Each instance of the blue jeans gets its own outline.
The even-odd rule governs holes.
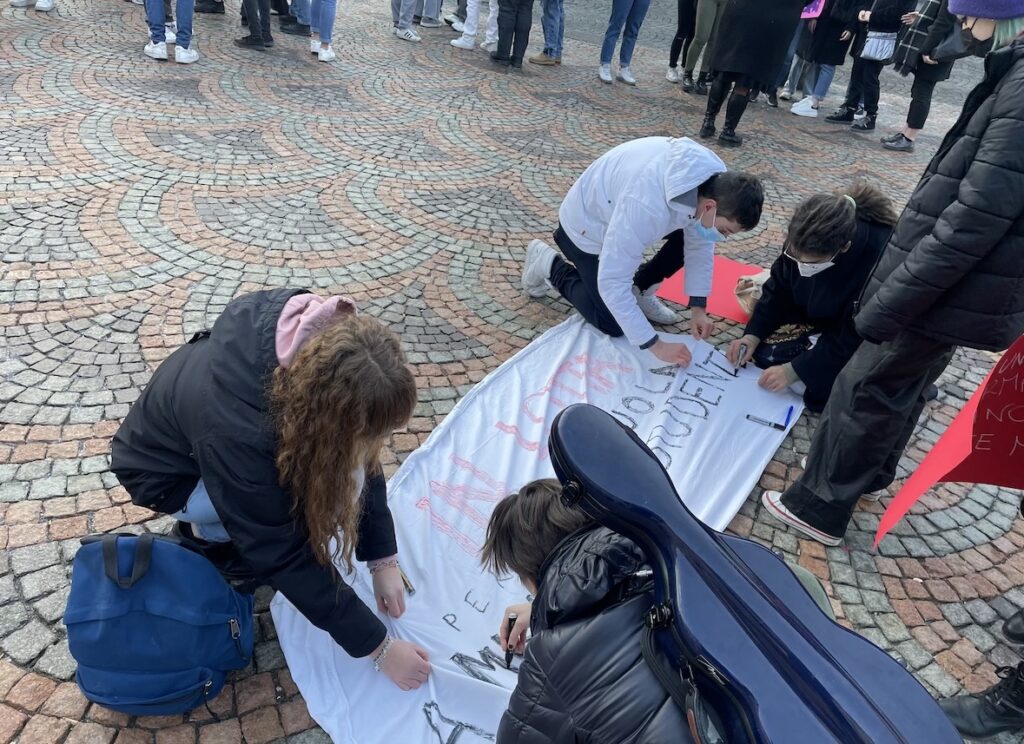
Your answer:
[[[311,31],[319,34],[320,43],[330,44],[331,42],[336,13],[337,0],[310,0],[310,21]]]
[[[177,0],[175,10],[177,27],[176,34],[176,46],[188,48],[191,42],[194,5],[194,0]],[[166,19],[163,0],[145,0],[144,5],[147,21],[150,31],[150,38],[153,43],[161,43],[165,41],[166,28]]]
[[[229,542],[230,538],[211,501],[204,483],[200,478],[188,499],[184,508],[171,516],[177,520],[191,524],[193,533],[196,537],[209,542]]]
[[[788,79],[790,71],[804,26],[804,21],[801,20],[797,27],[789,48],[788,48],[784,63],[780,71],[775,87],[777,89],[783,87]]]
[[[639,31],[650,5],[651,0],[613,0],[611,15],[601,51],[601,64],[610,64],[620,33],[622,33],[622,42],[619,59],[621,66],[628,66],[631,60]]]
[[[294,15],[299,23],[305,25],[310,25],[310,0],[292,0],[291,5],[291,14]]]
[[[542,26],[545,43],[543,52],[552,58],[560,59],[562,55],[564,32],[564,15],[563,0],[542,0]]]
[[[416,0],[413,13],[415,16],[419,16],[424,19],[439,20],[442,0]]]
[[[817,101],[823,100],[827,95],[829,89],[834,77],[836,69],[834,65],[820,64],[817,67],[817,75],[812,94]]]

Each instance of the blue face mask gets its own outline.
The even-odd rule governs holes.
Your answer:
[[[712,226],[708,227],[703,224],[702,217],[695,217],[695,223],[692,228],[699,238],[716,243],[723,241],[727,238],[714,226],[714,221],[717,214],[717,210],[715,210],[711,219]]]

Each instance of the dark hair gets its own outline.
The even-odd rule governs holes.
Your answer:
[[[564,505],[561,500],[561,484],[555,479],[534,480],[497,503],[490,517],[481,554],[481,564],[496,575],[515,574],[539,584],[541,566],[559,543],[570,534],[594,522],[582,510]]]
[[[835,254],[854,237],[857,219],[889,226],[894,225],[898,218],[891,201],[878,187],[863,181],[857,181],[847,188],[832,194],[820,194],[808,198],[797,207],[789,224],[786,245],[788,252],[800,256],[829,257]]]
[[[761,216],[764,199],[764,192],[760,180],[754,175],[743,172],[726,171],[712,176],[698,187],[698,196],[716,200],[718,214],[728,219],[734,220],[745,230],[750,230],[757,226]]]

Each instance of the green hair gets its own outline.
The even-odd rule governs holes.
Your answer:
[[[997,49],[1009,44],[1021,34],[1024,30],[1024,16],[1020,17],[997,21],[993,35],[993,49]]]

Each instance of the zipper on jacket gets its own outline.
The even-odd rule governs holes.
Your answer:
[[[231,635],[236,647],[237,652],[240,658],[247,660],[248,658],[244,652],[242,646],[240,639],[241,634],[240,625],[237,619],[231,618],[228,622]]]

